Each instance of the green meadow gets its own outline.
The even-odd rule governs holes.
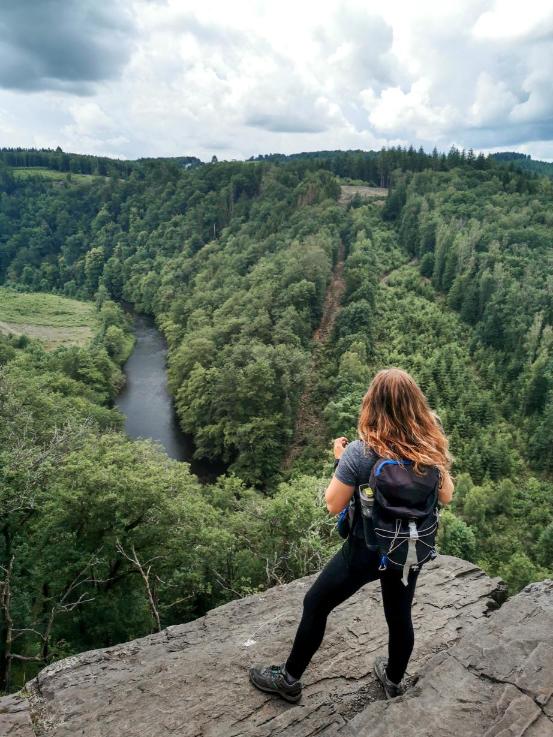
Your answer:
[[[52,349],[60,345],[74,344],[85,345],[91,338],[97,327],[97,314],[93,303],[41,292],[19,292],[6,287],[0,287],[0,331],[4,333],[25,334],[32,338],[37,338],[44,342],[46,347]]]
[[[54,180],[64,180],[69,173],[43,167],[12,167],[11,170],[14,176],[19,179],[24,179],[39,176]],[[77,173],[71,173],[71,181],[88,181],[92,179],[94,175]]]

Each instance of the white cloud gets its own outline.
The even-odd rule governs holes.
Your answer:
[[[441,132],[445,128],[451,128],[457,114],[455,108],[448,106],[437,106],[432,104],[431,97],[431,81],[427,78],[421,77],[412,84],[409,90],[405,92],[399,87],[389,87],[382,91],[381,95],[377,97],[372,90],[365,90],[360,93],[363,103],[369,114],[368,119],[375,129],[383,134],[400,134],[404,136],[412,135],[417,140],[430,140],[434,137],[439,137]]]
[[[549,0],[526,0],[522,3],[518,0],[495,0],[493,8],[485,12],[479,17],[472,30],[475,37],[484,40],[507,39],[514,39],[526,37],[530,34],[539,36],[550,33],[553,19],[553,8]]]
[[[236,0],[231,4],[213,0],[122,0],[116,13],[108,10],[107,0],[64,0],[76,10],[69,16],[74,24],[91,12],[98,22],[83,45],[83,60],[73,42],[66,74],[44,39],[25,38],[25,53],[34,60],[19,92],[11,75],[8,89],[0,89],[0,145],[59,145],[70,150],[128,157],[191,154],[207,159],[216,151],[219,158],[243,158],[259,153],[345,148],[379,148],[384,145],[410,145],[447,149],[452,143],[477,149],[512,148],[550,153],[553,136],[553,8],[550,1],[527,0],[524,4],[486,0],[417,0],[389,0],[385,5],[375,0],[280,0]],[[113,19],[115,39],[128,38],[106,71],[93,56],[94,49],[104,49],[105,37],[94,39]],[[42,24],[46,8],[60,0],[35,3]],[[83,70],[83,79],[70,75],[71,69]],[[58,81],[44,74],[60,73]],[[49,67],[40,62],[46,52]],[[0,25],[6,20],[0,7]],[[78,96],[86,88],[87,97]]]
[[[474,101],[470,108],[472,125],[500,125],[519,102],[518,98],[509,88],[505,81],[493,78],[488,72],[483,71],[478,76]]]
[[[114,125],[112,120],[96,102],[90,101],[82,102],[81,101],[70,104],[69,109],[75,122],[75,129],[84,134],[94,133],[95,134],[108,132],[112,130]]]

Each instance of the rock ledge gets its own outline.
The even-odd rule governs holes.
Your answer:
[[[296,706],[257,691],[248,681],[247,668],[254,663],[280,663],[286,658],[301,614],[302,598],[317,574],[218,607],[201,618],[119,646],[86,652],[46,667],[27,685],[26,694],[0,698],[0,735],[8,737],[160,737],[171,734],[180,737],[315,737],[395,737],[408,729],[410,737],[553,737],[553,580],[532,584],[505,602],[505,584],[467,561],[443,555],[426,566],[419,579],[413,607],[415,647],[408,671],[412,686],[403,697],[387,701],[371,670],[375,654],[386,653],[387,633],[378,581],[369,583],[330,614],[324,642],[304,675],[303,700]]]

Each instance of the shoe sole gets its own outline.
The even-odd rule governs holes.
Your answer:
[[[291,703],[295,703],[300,700],[302,695],[301,691],[297,696],[293,696],[282,692],[278,690],[262,686],[255,681],[250,672],[249,676],[251,683],[258,689],[262,691],[267,693],[279,695],[287,701]]]

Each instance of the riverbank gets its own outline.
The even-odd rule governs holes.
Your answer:
[[[151,316],[135,313],[130,305],[122,304],[123,309],[132,317],[135,340],[135,348],[122,368],[127,378],[125,385],[115,400],[115,404],[125,417],[125,431],[130,438],[150,438],[163,446],[169,457],[190,463],[192,472],[203,482],[211,482],[227,469],[223,463],[193,458],[195,449],[192,437],[181,430],[175,410],[173,400],[167,388],[167,343]]]

